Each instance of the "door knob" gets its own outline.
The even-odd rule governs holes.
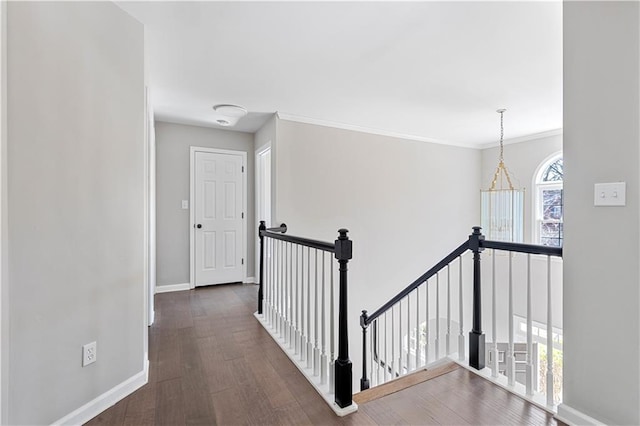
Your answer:
[[[202,224],[198,224],[195,226],[199,229],[202,228]]]

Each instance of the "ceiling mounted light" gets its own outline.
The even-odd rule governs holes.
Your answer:
[[[213,109],[220,118],[215,119],[218,125],[226,127],[233,126],[237,123],[239,119],[247,115],[247,110],[243,107],[235,105],[229,104],[220,104],[213,106]]]

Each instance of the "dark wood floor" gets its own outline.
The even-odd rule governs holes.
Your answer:
[[[345,424],[485,424],[489,425],[558,424],[549,414],[466,370],[459,369],[413,387],[362,405],[357,413],[343,418],[338,418],[254,318],[258,288],[253,285],[225,285],[156,295],[156,322],[150,329],[150,371],[148,384],[90,421],[88,425],[212,425],[257,424],[262,425],[303,424],[336,425]]]

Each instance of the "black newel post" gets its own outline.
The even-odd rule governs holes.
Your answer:
[[[338,406],[342,408],[352,405],[352,364],[349,358],[348,341],[348,329],[347,318],[348,314],[347,293],[347,266],[348,262],[352,257],[352,241],[347,237],[348,229],[340,229],[338,238],[335,242],[335,257],[339,263],[339,302],[338,335],[339,339],[338,344],[338,357],[335,363],[335,401]]]
[[[370,388],[370,384],[367,375],[367,363],[366,340],[366,334],[367,326],[366,322],[367,318],[367,311],[363,309],[360,319],[360,324],[362,328],[362,345],[363,355],[362,360],[363,364],[362,371],[362,377],[360,381],[360,390],[362,391]]]
[[[266,226],[265,221],[260,221],[259,229],[260,249],[260,254],[259,277],[258,305],[258,314],[263,314],[263,303],[264,293],[263,289],[264,269],[264,237],[262,232],[266,230]]]
[[[482,331],[481,318],[481,283],[480,252],[484,249],[479,245],[484,238],[481,232],[481,227],[473,227],[473,232],[469,237],[469,248],[473,253],[473,320],[472,329],[469,335],[469,365],[478,370],[485,368],[485,336]]]

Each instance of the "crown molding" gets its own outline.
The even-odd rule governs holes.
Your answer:
[[[561,135],[563,134],[563,128],[559,128],[548,131],[523,136],[515,138],[505,139],[503,142],[504,145],[508,145],[520,143],[535,140],[549,137]],[[486,149],[500,146],[499,145],[499,141],[480,145],[476,148],[481,149]]]
[[[333,128],[371,134],[408,140],[460,147],[478,149],[478,146],[451,141],[440,140],[392,131],[342,123],[302,116],[281,112],[276,112],[277,117],[282,120]]]

